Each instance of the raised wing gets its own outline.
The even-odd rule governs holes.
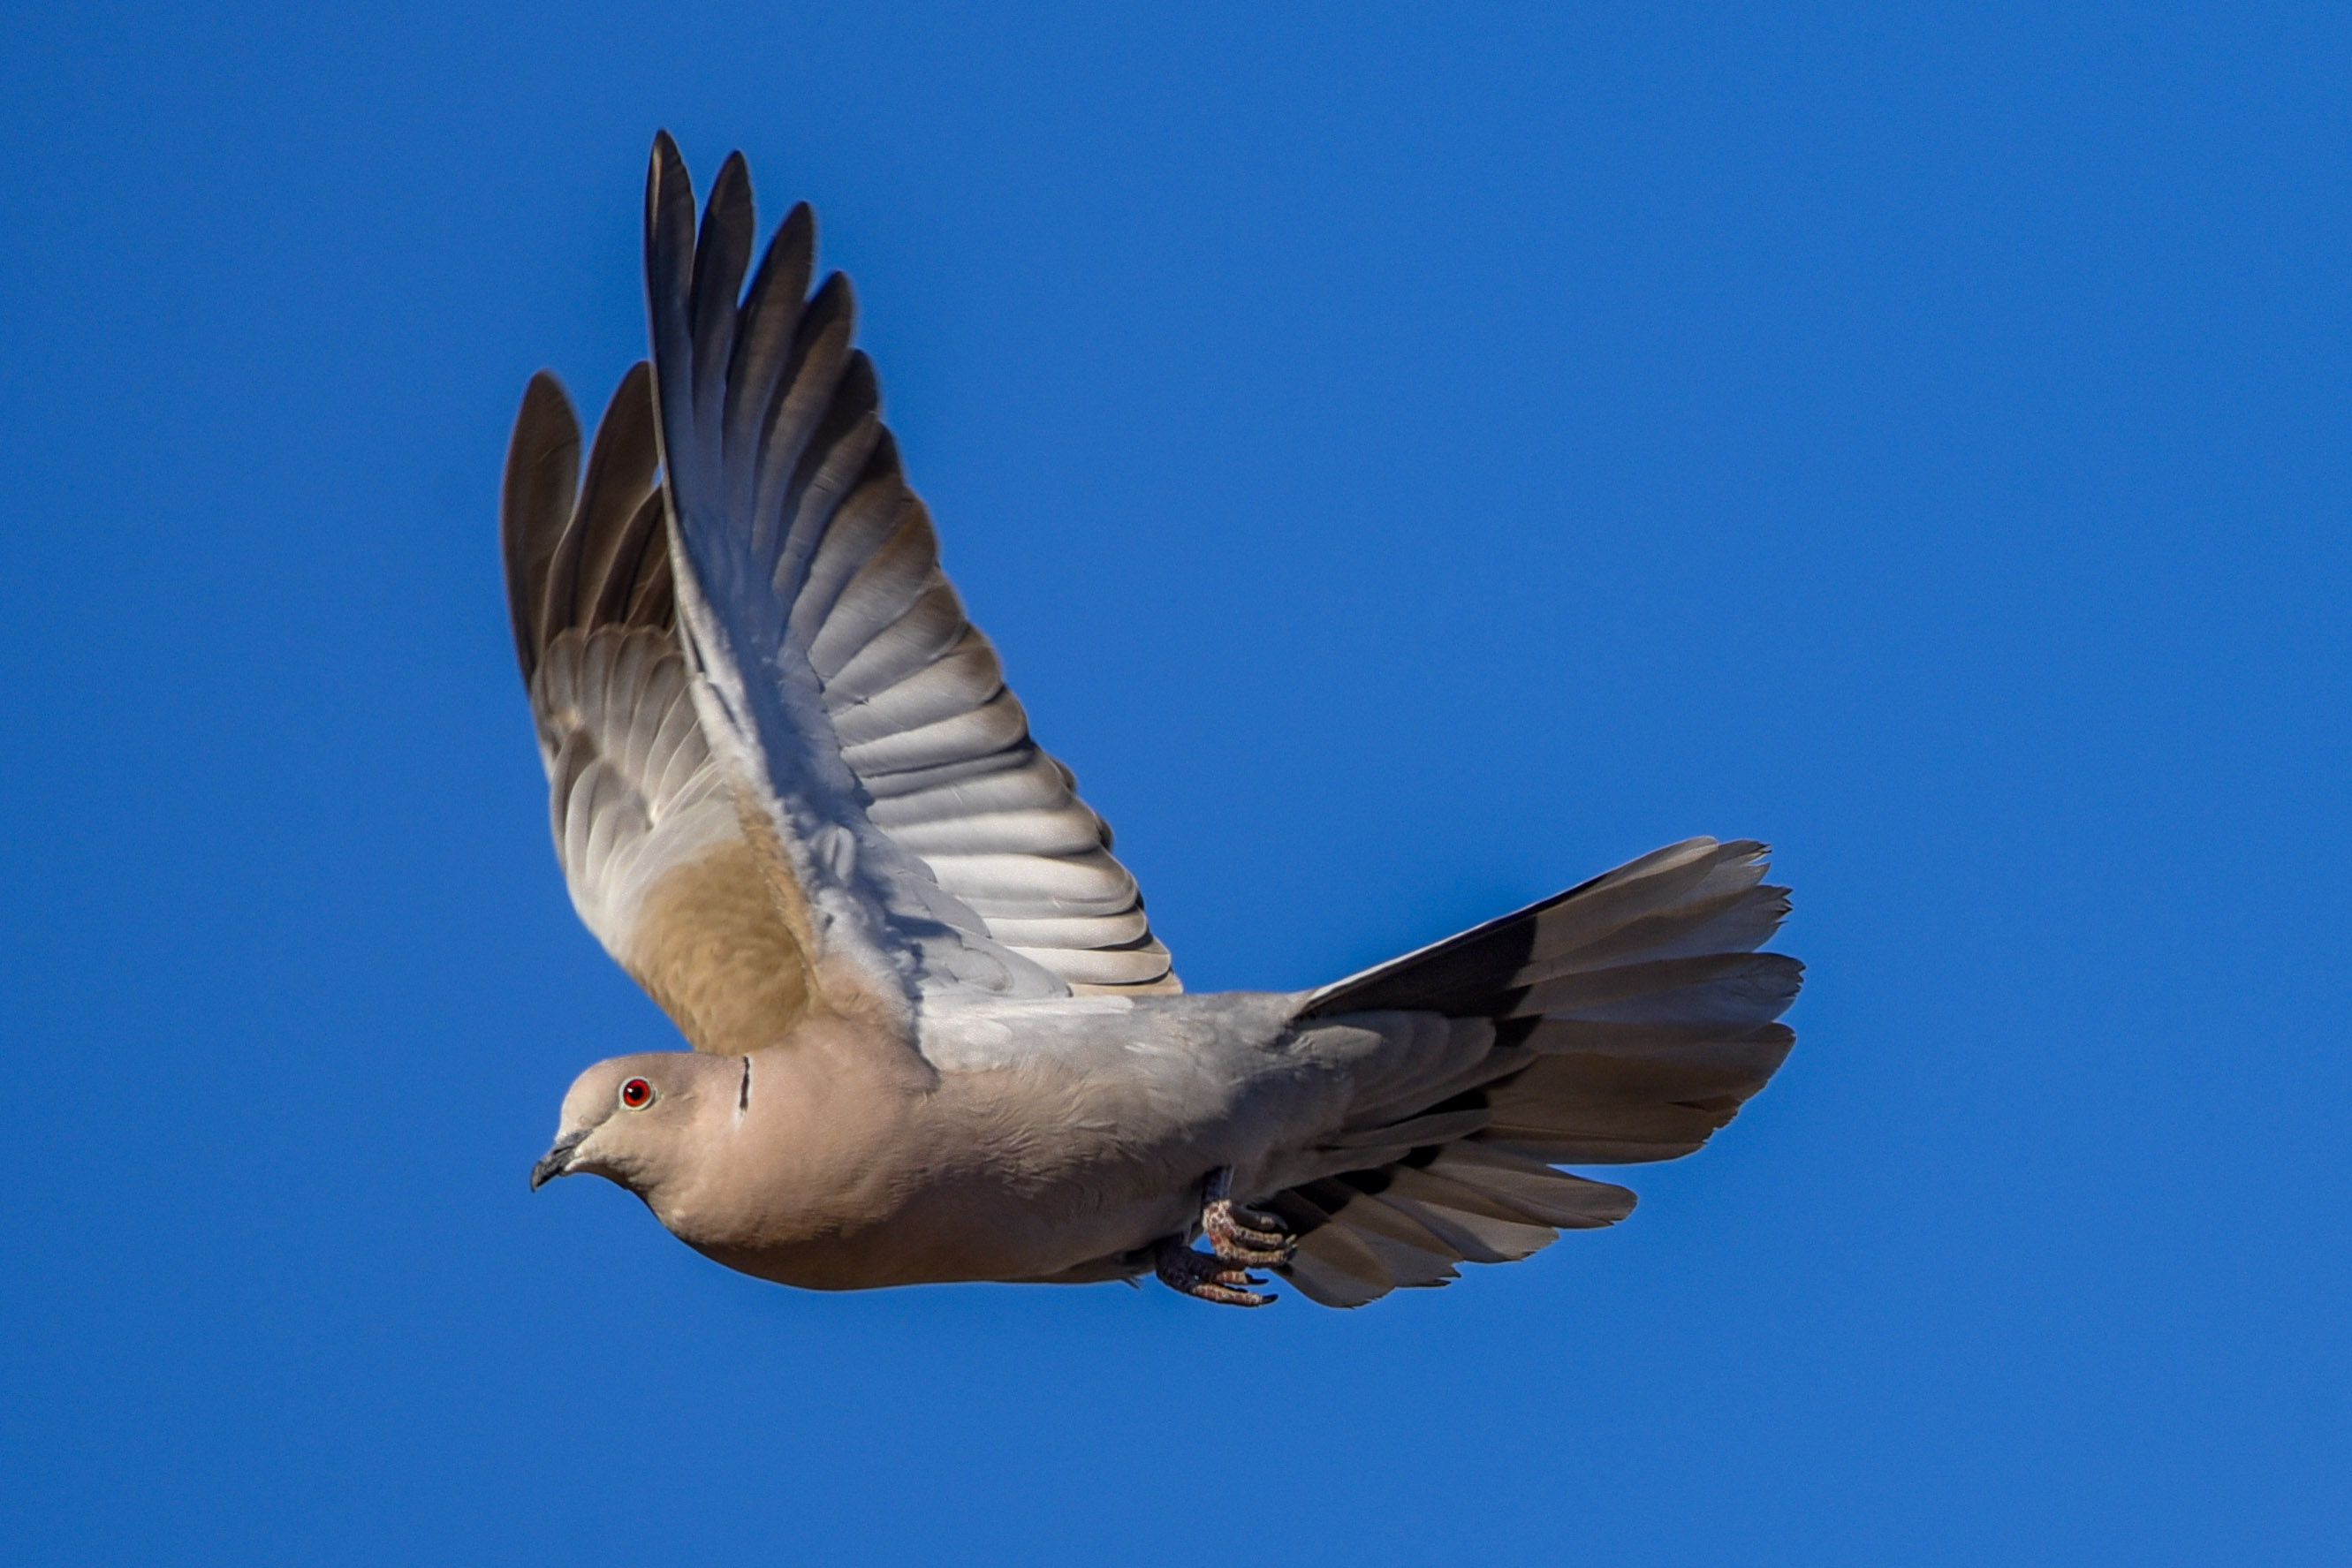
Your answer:
[[[805,898],[819,977],[838,960],[908,997],[949,991],[1013,997],[1179,989],[1132,877],[1109,853],[1109,830],[1076,795],[1071,773],[1036,746],[989,642],[972,626],[941,570],[929,513],[905,483],[869,361],[851,346],[854,308],[847,279],[835,273],[810,296],[815,235],[805,204],[787,215],[744,294],[754,235],[751,191],[740,154],[720,170],[698,238],[691,187],[674,142],[657,138],[648,185],[647,270],[662,453],[672,510],[679,621],[706,734],[749,798],[744,809]]]
[[[550,783],[553,836],[576,911],[610,954],[653,995],[698,1049],[730,1054],[773,1044],[805,1008],[810,988],[807,931],[798,929],[740,822],[728,784],[704,739],[688,690],[689,674],[675,635],[675,600],[656,460],[650,372],[641,362],[622,381],[601,423],[583,483],[579,423],[559,382],[543,371],[530,383],[512,436],[505,480],[502,531],[511,620]]]

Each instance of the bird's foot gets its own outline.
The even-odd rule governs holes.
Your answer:
[[[1277,1299],[1253,1289],[1266,1282],[1216,1256],[1193,1250],[1182,1236],[1167,1238],[1152,1252],[1156,1277],[1171,1289],[1204,1301],[1244,1307],[1260,1307]]]
[[[1288,1263],[1296,1249],[1296,1240],[1278,1217],[1238,1205],[1230,1197],[1231,1169],[1223,1167],[1211,1175],[1206,1184],[1201,1226],[1218,1260],[1245,1267],[1274,1268]]]

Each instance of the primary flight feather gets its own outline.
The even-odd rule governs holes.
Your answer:
[[[905,481],[843,276],[814,279],[814,224],[804,204],[785,217],[756,266],[750,178],[739,155],[722,166],[699,222],[677,149],[657,138],[646,192],[646,262],[654,355],[622,379],[588,451],[562,386],[542,371],[527,389],[507,462],[502,530],[511,619],[550,785],[553,838],[576,910],[602,944],[671,1016],[695,1050],[613,1059],[576,1080],[532,1183],[586,1171],[626,1186],[681,1239],[736,1270],[793,1285],[840,1290],[939,1281],[1089,1281],[1149,1274],[1202,1300],[1257,1306],[1262,1266],[1335,1307],[1454,1279],[1457,1263],[1508,1261],[1631,1212],[1633,1193],[1554,1168],[1675,1158],[1696,1148],[1768,1081],[1794,1041],[1778,1018],[1797,994],[1801,966],[1759,948],[1789,908],[1757,842],[1689,839],[1476,929],[1312,992],[1184,995],[1107,826],[1034,739],[997,660],[940,570],[930,517]]]

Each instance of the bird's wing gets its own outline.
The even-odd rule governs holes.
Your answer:
[[[659,487],[650,368],[640,362],[622,381],[599,427],[583,479],[579,423],[561,384],[543,371],[530,383],[512,436],[503,491],[502,536],[511,619],[550,786],[553,835],[575,909],[611,955],[657,999],[698,1049],[733,1054],[773,1043],[807,1006],[811,979],[807,923],[778,892],[740,821],[731,789],[704,737],[692,703],[687,663],[675,637],[675,591]]]
[[[868,359],[851,346],[854,309],[848,281],[835,273],[811,295],[814,225],[804,204],[785,217],[745,293],[754,236],[752,194],[740,155],[719,171],[698,236],[692,187],[673,141],[658,138],[647,184],[646,255],[656,388],[681,635],[706,737],[737,782],[753,839],[803,896],[819,971],[839,961],[911,1002],[943,992],[1013,998],[1179,989],[1130,873],[1110,854],[1108,827],[1075,793],[1072,775],[1034,743],[990,643],[971,625],[940,568],[930,518],[904,479]]]

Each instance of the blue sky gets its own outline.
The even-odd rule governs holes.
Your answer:
[[[2345,899],[2352,434],[2347,407],[2350,23],[2322,5],[1550,6],[825,6],[22,7],[4,29],[0,442],[12,478],[0,702],[10,1215],[0,1289],[0,1554],[16,1563],[1185,1563],[1256,1555],[1360,1563],[2310,1563],[2352,1527]],[[499,462],[524,380],[544,364],[597,404],[644,343],[636,233],[646,149],[667,125],[707,179],[742,147],[770,221],[804,196],[859,289],[889,409],[960,584],[1050,746],[1108,818],[1193,988],[1311,985],[1695,831],[1770,839],[1798,904],[1783,945],[1812,966],[1789,1067],[1701,1155],[1629,1175],[1644,1202],[1626,1226],[1354,1313],[1215,1311],[1159,1290],[961,1287],[826,1298],[751,1282],[690,1254],[617,1188],[523,1181],[581,1065],[675,1038],[569,911],[507,632],[494,539]]]

